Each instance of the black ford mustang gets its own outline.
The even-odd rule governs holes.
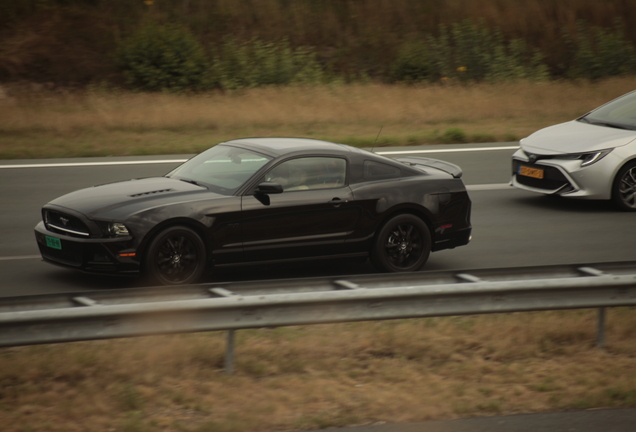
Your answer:
[[[201,277],[206,268],[249,263],[341,257],[369,257],[379,270],[398,272],[419,270],[431,252],[467,244],[471,236],[470,213],[471,203],[461,178],[462,172],[458,166],[438,160],[412,157],[395,160],[349,146],[316,140],[288,138],[249,138],[221,143],[194,157],[163,177],[137,179],[98,186],[69,193],[45,205],[42,210],[43,219],[34,230],[43,259],[51,263],[95,273],[143,273],[156,283],[167,284],[193,283]]]

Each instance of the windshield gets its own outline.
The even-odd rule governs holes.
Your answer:
[[[262,167],[273,158],[241,148],[224,145],[218,145],[196,156],[166,175],[168,177],[196,183],[206,187],[214,192],[230,196]]]
[[[578,120],[593,124],[624,129],[636,130],[636,92],[631,92],[602,106],[583,117]]]

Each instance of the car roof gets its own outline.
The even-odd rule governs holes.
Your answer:
[[[245,138],[228,141],[220,144],[229,145],[236,145],[245,148],[269,154],[273,156],[280,156],[296,152],[305,151],[311,151],[346,152],[359,151],[359,149],[345,145],[320,140],[303,138]]]

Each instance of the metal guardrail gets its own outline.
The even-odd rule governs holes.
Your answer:
[[[193,285],[182,287],[112,290],[37,296],[0,298],[0,347],[25,345],[190,332],[229,330],[228,348],[233,346],[233,330],[252,328],[372,320],[583,308],[599,308],[636,305],[636,262],[477,270],[459,272],[429,272],[341,277],[334,280],[318,278]],[[599,310],[599,345],[603,344],[604,309]],[[232,356],[228,349],[228,367],[230,374]]]

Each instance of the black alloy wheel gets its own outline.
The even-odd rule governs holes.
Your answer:
[[[625,165],[618,173],[614,181],[612,192],[612,198],[619,208],[626,211],[636,211],[636,161],[632,161]]]
[[[173,226],[159,233],[151,242],[146,255],[144,269],[151,282],[166,285],[174,285],[195,283],[199,280],[205,270],[206,256],[205,245],[199,236],[191,229],[181,226]]]
[[[377,235],[370,254],[373,264],[380,270],[390,272],[406,272],[419,270],[427,261],[431,250],[431,237],[428,225],[416,216],[409,214],[401,214],[390,219],[380,230]]]

